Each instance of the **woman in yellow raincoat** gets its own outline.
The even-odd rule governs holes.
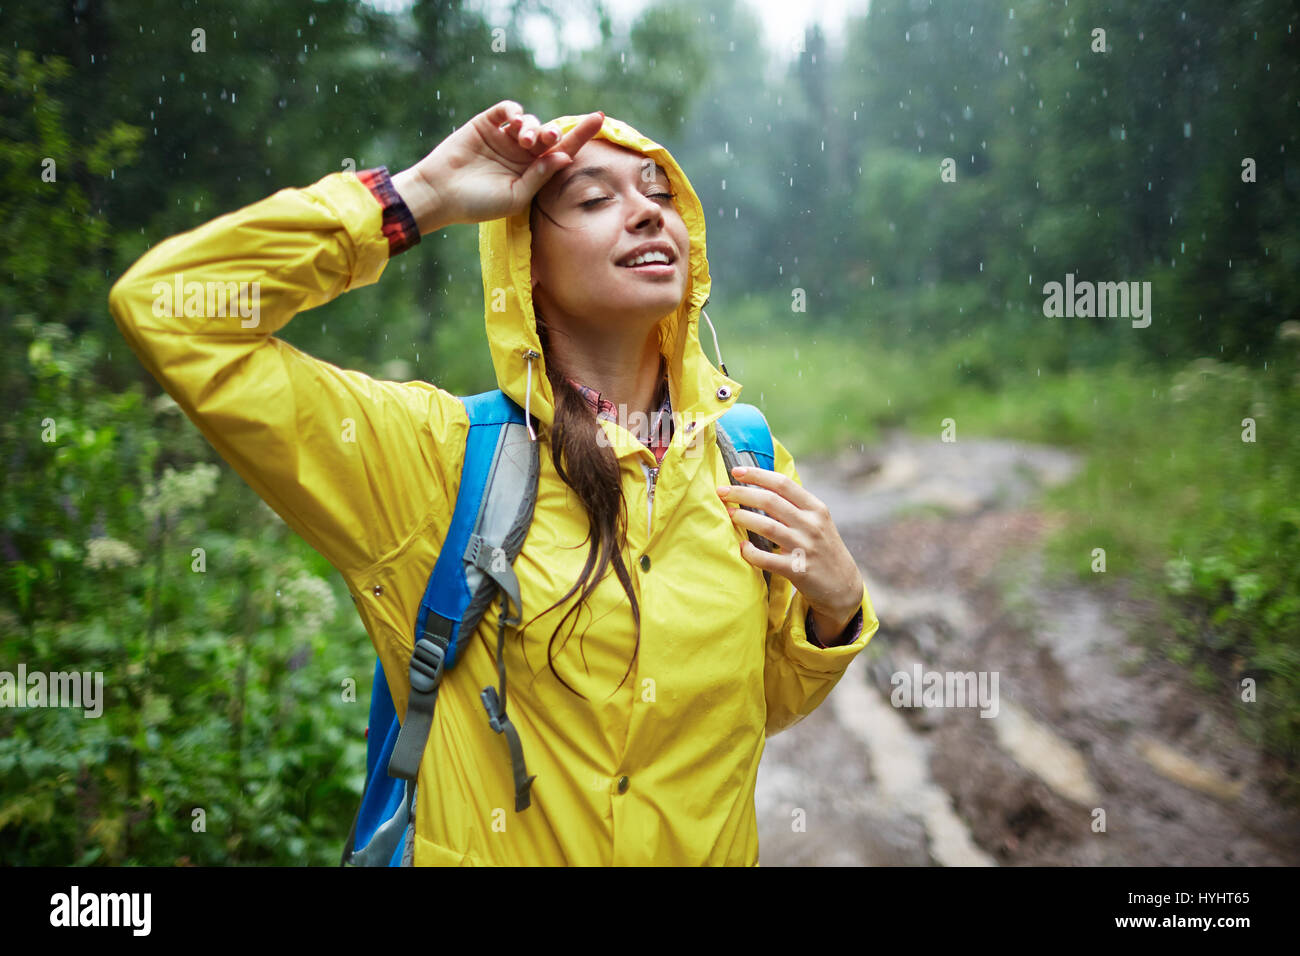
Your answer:
[[[478,222],[488,341],[500,389],[527,411],[542,463],[533,524],[515,564],[525,614],[519,629],[507,629],[508,708],[534,779],[529,808],[517,814],[507,742],[489,726],[477,694],[497,679],[495,603],[444,679],[417,782],[415,865],[758,865],[755,780],[766,737],[794,724],[821,703],[879,626],[860,574],[822,502],[803,489],[789,452],[775,441],[775,468],[728,476],[715,441],[715,421],[739,399],[743,387],[712,365],[701,348],[698,321],[710,290],[703,209],[684,172],[665,148],[600,112],[544,124],[508,99],[475,116],[415,166],[390,178],[385,169],[330,174],[306,189],[288,189],[156,245],[113,286],[109,303],[116,323],[142,362],[231,466],[344,577],[382,663],[398,715],[405,715],[417,608],[451,520],[469,425],[463,403],[432,383],[381,381],[313,358],[273,335],[295,315],[379,279],[391,256],[450,224]],[[768,554],[747,541],[751,529],[780,547]],[[661,426],[652,436],[632,423],[647,416]]]

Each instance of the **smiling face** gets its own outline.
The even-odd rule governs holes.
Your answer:
[[[675,310],[685,296],[689,273],[690,236],[671,195],[673,191],[666,172],[643,154],[594,138],[577,151],[571,164],[552,177],[538,193],[530,216],[533,293],[535,306],[547,323],[571,329],[609,332],[612,322],[632,334],[646,335],[658,320]],[[661,257],[640,266],[625,265],[637,251],[648,245],[671,260],[666,265]]]

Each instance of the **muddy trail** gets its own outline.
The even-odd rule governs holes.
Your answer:
[[[799,460],[802,482],[825,503],[863,572],[882,626],[822,706],[807,719],[767,741],[756,792],[762,865],[1210,865],[1294,865],[1300,861],[1300,813],[1271,796],[1261,754],[1237,729],[1229,701],[1198,689],[1173,664],[1126,636],[1155,618],[1155,610],[1127,597],[1122,581],[1110,577],[1106,593],[1046,579],[1040,549],[1056,518],[1034,505],[1041,488],[1069,479],[1080,462],[1063,450],[995,440],[945,443],[894,434],[873,449],[828,460]],[[891,706],[891,674],[997,672],[996,707],[913,707]]]

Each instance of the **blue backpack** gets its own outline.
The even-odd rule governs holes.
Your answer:
[[[382,666],[376,661],[367,735],[366,785],[343,852],[341,866],[410,866],[413,858],[415,793],[419,766],[427,743],[440,683],[445,672],[456,665],[463,635],[472,636],[491,601],[501,594],[497,655],[500,690],[489,685],[480,694],[491,728],[507,738],[515,785],[517,813],[529,808],[532,776],[528,776],[518,733],[506,714],[505,629],[519,624],[523,616],[518,582],[512,568],[532,522],[540,464],[537,443],[530,438],[522,409],[499,389],[463,398],[470,424],[457,499],[448,535],[429,578],[415,624],[415,644],[410,666],[411,690],[405,724],[398,720]],[[717,442],[728,471],[739,465],[774,469],[773,437],[759,408],[738,403],[718,419]],[[763,550],[774,551],[772,543],[751,530],[750,539]]]

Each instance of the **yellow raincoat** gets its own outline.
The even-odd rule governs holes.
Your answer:
[[[743,536],[714,490],[730,482],[715,443],[715,421],[742,396],[743,387],[717,369],[702,352],[697,323],[710,289],[703,209],[686,176],[667,150],[611,117],[597,136],[652,157],[666,169],[690,237],[690,281],[683,304],[659,324],[677,427],[650,501],[645,467],[657,464],[651,451],[620,425],[601,420],[620,463],[630,522],[624,557],[637,590],[642,624],[639,652],[629,677],[619,686],[634,651],[632,607],[611,571],[595,589],[569,640],[554,642],[554,667],[586,700],[563,688],[547,666],[547,641],[568,604],[538,619],[524,634],[507,629],[508,713],[520,735],[532,784],[532,806],[516,814],[507,741],[490,728],[478,692],[496,683],[497,601],[444,679],[418,782],[415,865],[757,865],[759,852],[753,791],[766,737],[791,725],[818,707],[879,626],[864,588],[864,632],[854,644],[822,649],[805,640],[806,602],[785,577],[773,572],[770,596],[761,572],[738,553]],[[465,408],[453,395],[429,383],[379,381],[310,356],[273,335],[297,314],[380,278],[389,259],[379,204],[354,173],[331,173],[308,188],[288,189],[158,244],[133,265],[109,293],[112,316],[140,360],[243,479],[343,575],[384,667],[398,715],[405,715],[417,607],[452,517],[468,426]],[[541,351],[531,303],[529,222],[527,213],[479,226],[487,336],[500,388],[548,427],[555,403],[539,358],[529,372],[528,350]],[[587,557],[588,516],[555,471],[546,432],[539,428],[541,470],[535,519],[515,566],[526,621],[572,587]],[[257,323],[190,296],[187,283],[257,284]],[[792,457],[777,440],[775,468],[798,480]],[[566,134],[579,117],[556,120]]]

